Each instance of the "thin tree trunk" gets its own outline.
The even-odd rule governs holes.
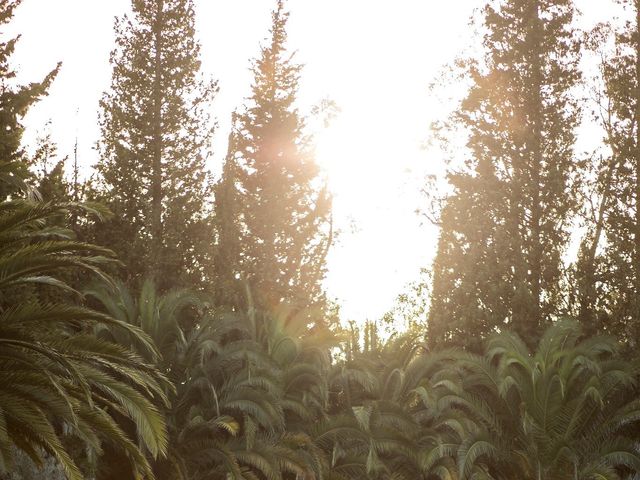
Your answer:
[[[596,329],[594,324],[593,313],[593,305],[595,301],[595,261],[598,247],[604,228],[605,215],[608,207],[608,202],[611,195],[611,186],[618,156],[614,149],[607,169],[603,191],[596,217],[596,222],[594,234],[591,245],[589,247],[584,263],[582,278],[583,282],[583,292],[581,292],[578,317],[580,321],[585,327],[586,334],[594,334]]]
[[[640,301],[637,299],[640,294],[640,0],[636,0],[634,5],[636,10],[636,28],[635,35],[636,62],[635,109],[634,121],[635,127],[635,143],[634,147],[635,165],[635,205],[634,246],[633,267],[632,269],[634,277],[633,306],[633,314],[635,321],[635,334],[638,329],[637,324],[640,317]]]
[[[78,152],[78,138],[76,134],[73,152],[73,187],[72,198],[73,202],[78,203],[80,199],[79,188],[79,183]],[[78,234],[78,216],[77,209],[74,209],[71,218],[71,227],[74,233]]]
[[[161,63],[163,11],[164,0],[157,0],[156,7],[156,20],[154,32],[155,62],[155,74],[153,88],[154,107],[153,116],[153,134],[152,187],[151,230],[152,236],[152,252],[151,277],[157,279],[162,267],[162,163],[162,102],[163,98],[162,89],[162,67]]]
[[[532,144],[531,149],[531,208],[530,231],[530,256],[529,260],[530,280],[529,284],[532,298],[530,308],[531,317],[524,320],[529,323],[531,328],[526,328],[532,341],[539,332],[543,321],[541,304],[542,298],[542,250],[541,223],[543,215],[541,201],[541,172],[543,165],[543,160],[541,132],[542,126],[541,98],[542,68],[539,50],[541,42],[541,31],[539,5],[538,0],[533,0],[531,39],[531,48],[536,52],[532,60],[532,88],[530,100],[530,123]]]
[[[606,214],[609,207],[609,202],[613,194],[612,187],[615,175],[620,161],[623,157],[621,153],[613,124],[613,108],[610,98],[606,108],[606,117],[602,119],[603,124],[612,152],[606,169],[604,181],[602,185],[602,195],[595,220],[595,230],[591,244],[586,252],[586,256],[583,260],[582,274],[580,278],[582,289],[580,293],[578,318],[585,327],[585,334],[591,335],[596,333],[596,328],[593,309],[596,299],[595,284],[596,280],[595,269],[595,264],[597,249],[603,234],[606,221]],[[632,139],[635,131],[636,139],[638,134],[636,128],[638,120],[638,104],[627,136]],[[640,45],[636,44],[637,53],[636,70],[636,76],[640,68]],[[636,177],[635,195],[637,199],[637,179]],[[633,232],[636,242],[638,238],[637,232]],[[637,219],[638,211],[636,209],[636,227],[638,224]],[[637,256],[637,245],[633,256]],[[637,99],[640,101],[640,94]],[[640,12],[636,12],[637,17]]]

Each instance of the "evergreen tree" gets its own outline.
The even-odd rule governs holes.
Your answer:
[[[543,324],[553,315],[561,269],[561,256],[568,240],[568,222],[577,202],[572,180],[577,165],[573,156],[574,130],[578,121],[578,111],[572,90],[579,78],[577,63],[578,46],[571,26],[574,10],[571,0],[510,0],[506,2],[491,1],[484,10],[483,60],[464,63],[472,87],[454,118],[454,124],[468,132],[469,157],[461,170],[449,172],[449,180],[454,189],[442,212],[442,231],[435,266],[430,328],[431,341],[437,341],[471,333],[481,335],[509,325],[533,346]]]
[[[20,86],[15,85],[16,72],[11,68],[10,58],[15,49],[18,38],[13,38],[6,41],[3,37],[0,42],[0,164],[4,164],[17,161],[22,167],[22,175],[26,173],[27,165],[24,152],[21,147],[21,142],[24,129],[21,121],[28,110],[38,99],[47,94],[47,90],[58,72],[60,64],[46,76],[41,82]],[[13,17],[14,11],[20,4],[22,0],[5,0],[0,3],[0,25],[6,25]],[[9,185],[0,185],[0,199],[4,197],[15,190]]]
[[[54,200],[63,202],[72,200],[71,186],[65,177],[65,165],[67,158],[60,158],[57,145],[52,138],[50,130],[50,122],[47,122],[45,133],[38,138],[35,151],[33,156],[30,160],[31,167],[36,181],[36,188],[43,200],[48,201]]]
[[[218,218],[218,278],[223,279],[219,288],[226,288],[240,277],[247,280],[256,299],[263,308],[270,308],[283,300],[305,306],[323,303],[321,283],[325,273],[325,256],[331,241],[330,198],[319,174],[310,139],[305,133],[305,122],[295,106],[296,96],[301,66],[296,64],[285,49],[287,14],[284,9],[284,2],[280,0],[272,16],[271,38],[252,68],[255,77],[247,108],[236,115],[222,178],[216,189],[216,214]],[[234,292],[220,291],[218,298],[234,296]]]
[[[222,176],[214,187],[215,207],[215,228],[217,239],[214,261],[215,275],[215,301],[217,305],[238,306],[242,304],[243,293],[240,288],[239,276],[241,256],[240,198],[237,181],[239,173],[239,166],[235,157],[238,146],[238,135],[233,127],[229,137],[227,155],[223,164]],[[237,115],[234,111],[232,118],[232,126],[237,125]]]
[[[579,277],[582,281],[580,320],[597,329],[613,332],[635,345],[640,331],[640,114],[640,0],[625,0],[621,2],[630,17],[615,34],[615,48],[603,61],[602,70],[604,85],[604,114],[601,118],[605,133],[605,142],[609,148],[611,155],[603,161],[596,187],[600,198],[601,212],[592,229],[596,233],[604,231],[604,248],[600,255],[596,257],[596,250],[600,239],[598,235],[591,243],[592,248],[588,255],[583,255],[579,264]],[[607,41],[602,28],[593,33],[596,47]]]
[[[137,0],[132,2],[133,14],[116,21],[116,47],[111,56],[113,69],[111,89],[101,100],[101,159],[98,166],[103,185],[104,196],[115,215],[111,223],[97,232],[98,240],[114,248],[128,266],[128,280],[137,280],[144,275],[154,277],[161,288],[186,282],[186,277],[198,285],[211,273],[208,246],[212,235],[207,202],[208,185],[204,157],[212,135],[212,125],[206,111],[217,90],[216,82],[204,82],[200,75],[200,45],[195,39],[195,14],[192,0]]]

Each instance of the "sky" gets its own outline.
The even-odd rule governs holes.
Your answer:
[[[332,99],[342,111],[328,128],[317,132],[318,161],[325,170],[334,196],[334,223],[340,234],[328,258],[327,292],[340,304],[343,318],[359,321],[377,319],[392,307],[395,297],[417,278],[421,268],[430,266],[436,251],[438,229],[415,212],[424,204],[423,189],[425,175],[443,170],[442,153],[424,147],[430,137],[429,124],[447,114],[447,107],[438,103],[428,86],[456,56],[462,55],[474,44],[467,22],[479,0],[289,0],[289,48],[296,51],[295,59],[304,65],[299,94],[299,108],[306,113],[323,99]],[[80,163],[87,173],[98,158],[94,146],[100,135],[97,125],[98,101],[110,82],[109,53],[114,43],[113,20],[129,10],[130,0],[24,0],[6,34],[22,34],[12,61],[22,82],[38,81],[61,60],[62,68],[47,97],[27,114],[25,144],[30,145],[48,128],[62,155],[71,155],[77,137]],[[260,43],[267,37],[274,0],[195,0],[198,36],[202,46],[203,73],[219,80],[220,91],[212,108],[218,123],[210,169],[218,173],[225,153],[230,114],[250,93],[250,60],[258,55]],[[587,28],[616,13],[611,0],[576,0],[583,15],[580,23]]]

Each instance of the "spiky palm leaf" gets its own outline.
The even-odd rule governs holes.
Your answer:
[[[57,458],[69,479],[82,479],[80,470],[64,446],[63,433],[78,436],[98,455],[105,441],[124,449],[133,463],[133,468],[146,475],[151,473],[145,452],[158,456],[164,453],[167,443],[164,422],[153,401],[166,402],[161,385],[162,377],[133,352],[98,340],[88,333],[95,324],[107,324],[136,338],[142,344],[151,346],[151,340],[139,329],[108,316],[71,303],[43,303],[34,292],[22,289],[26,285],[46,285],[74,291],[64,280],[64,273],[70,269],[84,269],[106,278],[100,267],[114,260],[111,251],[74,240],[72,232],[53,225],[53,220],[67,215],[73,207],[98,212],[92,207],[41,202],[33,197],[0,201],[0,471],[11,470],[13,447],[22,450],[38,465],[42,460],[42,451]],[[131,419],[138,429],[139,440],[129,438],[118,425],[112,415],[120,415]]]
[[[562,321],[551,327],[542,338],[536,352],[530,355],[522,341],[507,331],[487,341],[484,356],[458,354],[458,364],[463,369],[442,385],[449,391],[440,396],[440,402],[467,415],[476,425],[477,433],[461,444],[457,454],[461,478],[471,478],[473,465],[490,472],[497,478],[516,477],[526,479],[616,478],[621,469],[638,473],[640,454],[637,446],[625,439],[625,429],[639,420],[638,402],[630,402],[636,385],[637,368],[634,363],[621,361],[617,356],[618,347],[613,339],[602,337],[581,340],[580,326],[570,321]]]

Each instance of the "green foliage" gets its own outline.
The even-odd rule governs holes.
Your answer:
[[[242,113],[234,115],[234,123],[222,177],[216,188],[216,216],[218,223],[218,276],[221,280],[220,289],[231,289],[219,292],[218,297],[222,302],[239,296],[232,286],[240,278],[247,280],[259,304],[269,309],[283,301],[300,303],[303,308],[325,303],[321,283],[325,274],[325,257],[332,241],[331,222],[331,200],[314,158],[311,142],[305,131],[305,122],[295,106],[301,66],[293,63],[293,55],[286,52],[286,24],[288,16],[284,9],[284,2],[279,0],[272,16],[271,38],[269,44],[261,48],[261,56],[253,65],[254,80],[251,97]]]
[[[22,176],[26,176],[27,171],[25,163],[17,162],[24,159],[25,154],[22,149],[21,141],[24,129],[21,122],[30,107],[41,98],[46,95],[48,89],[58,72],[60,65],[55,68],[40,82],[34,82],[24,86],[15,85],[16,72],[11,68],[10,58],[15,49],[18,38],[8,39],[1,38],[0,43],[0,106],[0,163],[13,163],[14,167],[20,170]],[[6,0],[0,3],[0,25],[4,25],[12,19],[14,11],[20,4],[22,0]],[[16,189],[10,184],[3,183],[0,189],[0,199],[5,198],[8,194],[16,193]]]
[[[59,158],[57,146],[53,141],[49,129],[51,124],[47,123],[46,127],[47,129],[45,134],[38,138],[35,152],[32,159],[30,159],[31,169],[37,185],[37,189],[44,200],[56,200],[60,202],[64,202],[71,199],[71,187],[65,177],[65,164],[66,158]]]
[[[163,391],[170,401],[162,410],[168,426],[169,443],[166,458],[158,458],[152,464],[155,476],[160,480],[166,478],[186,478],[184,461],[178,448],[179,418],[176,408],[182,400],[186,383],[190,380],[192,370],[198,366],[198,356],[202,354],[196,340],[200,337],[194,334],[194,338],[189,338],[186,326],[193,311],[201,311],[203,304],[197,296],[185,290],[173,290],[163,296],[159,296],[152,281],[144,281],[139,295],[136,299],[122,282],[117,282],[113,285],[99,283],[84,292],[87,297],[97,302],[105,313],[123,323],[143,331],[153,342],[141,342],[139,337],[126,330],[114,329],[112,325],[102,324],[96,326],[95,335],[119,345],[126,345],[160,371],[171,382],[164,385]]]
[[[315,159],[305,119],[295,107],[301,68],[286,48],[288,15],[281,0],[272,15],[271,37],[253,65],[254,83],[246,106],[235,114],[221,179],[210,192],[204,165],[212,129],[206,110],[218,87],[201,79],[193,0],[134,0],[132,15],[117,20],[112,83],[102,100],[100,182],[92,196],[109,205],[116,215],[109,217],[104,207],[67,201],[80,196],[76,181],[72,193],[50,139],[43,139],[33,160],[40,193],[28,187],[21,173],[29,166],[20,150],[21,119],[29,105],[46,92],[55,70],[42,83],[15,88],[8,62],[16,40],[0,43],[0,351],[0,476],[18,476],[26,460],[75,479],[322,480],[623,479],[640,477],[638,361],[623,357],[617,339],[592,335],[595,330],[612,331],[632,347],[637,340],[640,249],[639,185],[638,18],[617,31],[615,51],[602,65],[609,116],[605,125],[611,157],[604,159],[594,181],[599,207],[569,281],[562,284],[562,258],[570,236],[569,222],[578,205],[574,130],[578,123],[578,54],[572,0],[489,0],[483,10],[482,58],[461,62],[470,87],[451,124],[468,135],[466,164],[448,172],[452,190],[441,213],[442,230],[433,276],[412,283],[386,318],[386,333],[375,323],[338,329],[322,291],[327,251],[332,242],[331,199]],[[122,254],[125,281],[114,281],[104,272],[120,265],[111,249],[76,239],[75,229]],[[0,2],[0,24],[9,20],[18,1]],[[557,321],[560,311],[577,312],[584,327],[572,320]],[[78,273],[98,281],[79,290]],[[638,2],[622,1],[632,12],[639,16]],[[215,212],[210,212],[210,194],[215,193]],[[87,218],[109,218],[102,226]],[[604,42],[597,32],[590,42]]]
[[[433,281],[431,273],[428,269],[421,268],[419,277],[405,286],[404,291],[396,297],[393,308],[383,316],[382,321],[390,332],[405,331],[423,331],[427,324],[427,318],[429,311],[431,292],[431,288]]]
[[[425,345],[408,336],[394,338],[372,350],[351,353],[349,360],[335,366],[330,382],[336,408],[353,419],[346,438],[340,438],[334,446],[334,458],[349,459],[355,466],[352,478],[410,479],[415,478],[461,479],[466,478],[509,479],[633,478],[640,467],[640,453],[636,443],[639,415],[637,397],[638,364],[621,359],[620,345],[611,337],[583,338],[579,323],[563,320],[546,330],[533,354],[518,336],[509,332],[496,335],[484,342],[482,355],[458,350],[428,351]]]
[[[551,316],[555,313],[561,275],[561,257],[569,239],[569,222],[577,207],[575,175],[578,166],[573,152],[579,108],[573,91],[579,78],[578,47],[572,25],[574,6],[571,0],[542,1],[510,0],[505,2],[489,1],[483,10],[482,58],[462,61],[462,70],[471,87],[452,119],[452,127],[468,134],[465,165],[449,169],[448,178],[454,193],[445,200],[440,220],[442,228],[435,262],[429,336],[433,342],[450,341],[461,344],[469,333],[480,339],[499,329],[511,328],[533,345]]]
[[[162,377],[134,353],[118,345],[99,340],[89,333],[93,325],[103,324],[126,331],[140,342],[152,348],[150,339],[139,329],[88,308],[69,303],[45,303],[36,296],[23,296],[20,303],[11,300],[16,290],[29,285],[44,285],[72,291],[60,276],[67,270],[85,269],[103,277],[102,266],[113,260],[110,250],[73,240],[73,233],[49,222],[82,205],[49,203],[27,198],[2,201],[0,205],[0,396],[0,471],[12,470],[14,447],[25,453],[37,464],[41,465],[43,452],[56,457],[69,479],[81,479],[82,474],[63,442],[63,433],[80,439],[93,456],[100,455],[105,442],[125,451],[134,469],[144,475],[151,472],[144,452],[158,458],[168,447],[164,422],[154,403],[167,401],[161,387]],[[129,419],[135,427],[137,439],[129,438],[112,415]],[[3,173],[12,175],[12,164],[4,164]]]
[[[640,155],[640,97],[638,90],[640,75],[640,8],[636,1],[626,0],[621,2],[629,16],[620,28],[600,25],[591,33],[588,46],[600,55],[603,89],[597,93],[600,101],[598,122],[602,125],[605,135],[604,142],[608,151],[606,157],[600,162],[593,190],[598,200],[599,208],[595,220],[590,222],[591,234],[584,240],[585,248],[577,266],[577,276],[581,283],[579,292],[581,320],[590,325],[592,329],[614,333],[635,348],[639,331],[640,305],[638,301],[640,290],[640,209],[638,205],[640,190],[638,159]],[[609,41],[614,44],[612,50],[604,47]]]
[[[618,344],[611,338],[597,337],[581,340],[581,330],[576,322],[563,321],[549,328],[541,339],[534,354],[530,354],[524,342],[513,333],[504,333],[494,337],[485,343],[483,355],[461,354],[456,355],[457,369],[451,371],[445,393],[440,400],[465,413],[473,422],[471,431],[456,453],[460,476],[470,478],[473,468],[480,468],[496,478],[552,479],[573,478],[621,478],[622,472],[636,472],[640,466],[640,454],[628,427],[637,428],[638,406],[636,398],[638,372],[636,363],[621,361]]]
[[[116,47],[111,56],[113,70],[111,87],[101,101],[101,159],[97,166],[101,182],[98,196],[116,214],[106,226],[99,226],[94,233],[95,241],[113,248],[128,267],[126,271],[127,281],[139,286],[144,276],[154,277],[160,289],[188,285],[200,285],[213,274],[208,247],[213,233],[209,218],[208,183],[205,162],[212,132],[208,109],[217,89],[216,82],[200,79],[200,47],[196,39],[193,0],[146,0],[132,2],[133,14],[119,19],[115,25]]]
[[[309,331],[308,315],[288,308],[269,314],[251,308],[247,314],[241,314],[212,310],[207,301],[186,291],[174,291],[159,297],[152,283],[145,282],[137,299],[121,283],[114,288],[99,286],[87,292],[114,318],[143,330],[153,339],[158,352],[129,334],[104,325],[97,336],[131,346],[143,357],[153,362],[176,386],[176,392],[167,392],[173,403],[166,411],[170,442],[168,458],[154,463],[156,478],[225,478],[230,473],[236,478],[253,478],[257,475],[279,478],[289,472],[309,472],[329,469],[325,454],[312,437],[314,422],[324,418],[328,396],[326,376],[329,366],[329,347],[333,342],[331,334],[317,325]]]

